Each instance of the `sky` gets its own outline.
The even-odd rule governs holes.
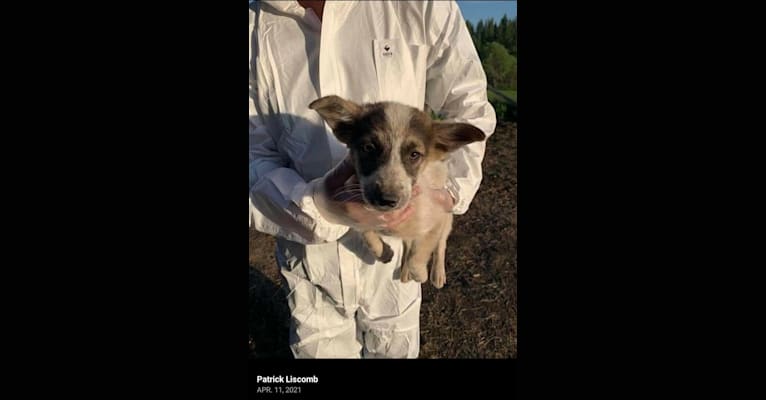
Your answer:
[[[465,19],[475,25],[480,19],[487,19],[491,17],[498,21],[505,13],[511,19],[515,18],[517,14],[517,1],[491,1],[469,0],[458,0],[457,2]]]

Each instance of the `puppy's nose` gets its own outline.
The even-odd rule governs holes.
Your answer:
[[[395,195],[384,193],[378,185],[372,189],[370,198],[370,202],[374,205],[383,208],[393,208],[397,206],[399,202],[399,197]]]
[[[394,207],[398,204],[399,199],[395,197],[387,197],[384,195],[379,198],[378,202],[380,206],[393,208]]]

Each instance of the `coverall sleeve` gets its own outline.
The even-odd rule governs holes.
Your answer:
[[[249,164],[250,210],[249,224],[261,232],[305,244],[335,241],[346,233],[349,228],[343,225],[334,224],[326,220],[320,213],[314,201],[313,196],[316,186],[322,183],[321,177],[307,183],[295,170],[288,167],[290,162],[278,151],[274,137],[269,132],[257,110],[254,98],[258,94],[251,66],[250,73],[249,123]],[[253,15],[251,10],[250,21],[251,43],[252,47]]]
[[[461,12],[454,1],[448,2],[433,2],[426,20],[432,21],[433,25],[425,27],[433,41],[429,55],[426,88],[426,104],[436,112],[449,121],[470,123],[483,131],[488,138],[493,133],[496,125],[496,117],[494,109],[487,99],[487,83],[485,73]],[[478,189],[482,179],[482,169],[481,165],[485,152],[486,140],[464,146],[451,154],[448,163],[450,177],[448,181],[447,188],[455,199],[454,214],[465,214]]]

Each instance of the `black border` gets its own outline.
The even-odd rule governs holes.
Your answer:
[[[677,45],[666,44],[682,13],[623,4],[522,2],[518,5],[521,100],[519,111],[519,360],[386,360],[357,363],[319,360],[314,362],[247,361],[246,285],[247,233],[244,198],[246,133],[245,104],[245,1],[210,4],[100,4],[94,9],[47,9],[38,25],[44,40],[30,44],[40,104],[27,123],[45,136],[17,134],[37,151],[33,158],[46,164],[46,180],[35,179],[23,191],[36,217],[34,226],[51,229],[53,240],[43,232],[27,255],[51,259],[40,282],[45,301],[32,315],[41,318],[49,357],[83,362],[88,373],[65,367],[55,370],[69,382],[121,391],[230,398],[246,394],[249,373],[290,368],[321,369],[326,393],[394,393],[399,381],[426,393],[515,389],[531,398],[593,390],[607,392],[613,386],[638,390],[638,362],[658,352],[655,330],[668,331],[678,323],[662,312],[666,295],[680,280],[662,267],[681,230],[669,230],[666,223],[687,203],[656,201],[679,194],[672,166],[685,160],[676,132],[690,128],[681,120],[665,123],[692,84],[683,79],[696,63],[674,64]],[[661,324],[647,323],[659,315]]]

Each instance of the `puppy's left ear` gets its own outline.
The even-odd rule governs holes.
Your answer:
[[[460,123],[434,122],[432,126],[435,139],[435,148],[446,153],[456,150],[462,146],[485,139],[485,135],[480,129],[470,124]]]
[[[350,123],[357,117],[361,110],[361,107],[355,103],[335,95],[330,95],[318,99],[309,104],[309,108],[317,111],[330,126],[334,130],[343,123]]]

